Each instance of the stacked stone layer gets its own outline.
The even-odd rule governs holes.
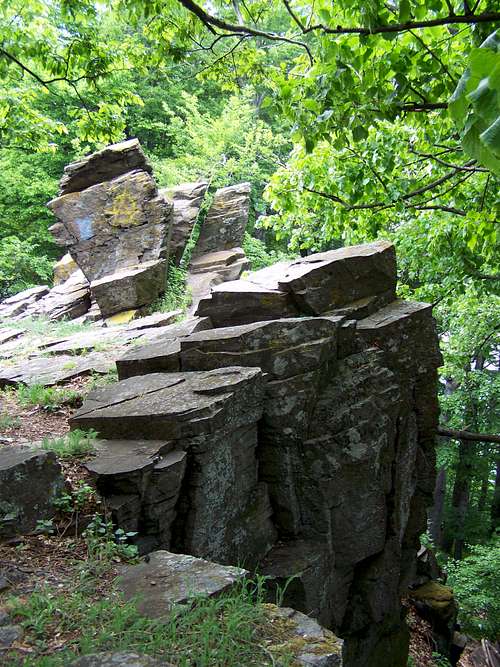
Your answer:
[[[419,536],[425,529],[425,509],[432,496],[434,440],[437,425],[436,370],[441,360],[430,305],[395,300],[396,267],[393,245],[380,242],[331,252],[274,267],[214,289],[210,297],[200,304],[199,313],[209,315],[217,327],[182,333],[126,355],[117,365],[122,382],[94,393],[72,420],[72,427],[94,428],[111,441],[89,466],[103,494],[110,499],[118,522],[135,515],[143,546],[164,548],[228,564],[255,568],[268,575],[271,589],[294,577],[287,590],[288,602],[344,637],[344,666],[356,667],[405,664],[407,639],[399,597],[412,573]],[[130,457],[138,439],[165,442],[149,462],[126,472],[119,466]],[[111,483],[115,465],[120,484]],[[171,470],[168,456],[173,456],[178,466]]]

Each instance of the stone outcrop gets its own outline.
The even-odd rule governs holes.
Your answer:
[[[64,479],[61,472],[61,468],[53,452],[46,452],[41,450],[10,448],[0,449],[0,540],[20,534],[24,534],[34,530],[38,521],[50,518],[54,512],[54,501],[63,489]]]
[[[249,269],[250,265],[241,246],[248,221],[250,202],[250,183],[243,183],[223,188],[216,191],[212,204],[202,225],[197,243],[194,249],[189,271],[187,284],[192,296],[191,314],[196,311],[201,300],[207,297],[215,286],[225,282],[238,280],[243,272]]]
[[[50,228],[55,240],[69,251],[71,257],[92,285],[92,294],[104,317],[119,312],[115,309],[128,310],[151,303],[165,287],[165,263],[160,260],[167,258],[173,205],[160,195],[148,164],[137,139],[110,146],[66,167],[60,186],[60,194],[48,204],[58,221]],[[150,294],[145,294],[141,287],[141,298],[137,299],[137,276],[149,274],[152,266],[156,266],[154,280],[149,279]],[[69,260],[56,268],[56,277],[64,272]],[[124,286],[123,274],[128,276]]]
[[[137,170],[123,174],[112,180],[96,184],[80,192],[74,192],[54,199],[48,204],[59,221],[50,228],[56,241],[67,248],[90,282],[143,262],[157,260],[166,255],[171,206],[159,194],[154,180],[148,172]]]
[[[114,516],[138,514],[139,544],[256,569],[268,575],[270,591],[293,578],[285,593],[285,601],[344,637],[343,658],[345,667],[399,667],[406,663],[407,637],[400,600],[414,574],[418,537],[426,528],[426,507],[431,499],[434,471],[434,441],[437,425],[436,370],[441,361],[430,305],[395,300],[396,271],[393,247],[384,241],[277,265],[240,280],[215,287],[210,297],[201,302],[198,313],[209,315],[215,327],[157,340],[155,345],[135,350],[117,363],[122,381],[93,393],[72,419],[72,428],[95,428],[105,440],[93,465],[104,464],[106,471],[93,469],[105,499],[123,498]],[[185,454],[185,467],[170,478],[168,499],[147,500],[155,487],[154,472],[164,456]],[[140,462],[124,474],[121,461],[137,459],[124,453],[138,440],[168,442],[168,450],[157,451],[148,465]],[[105,486],[116,471],[120,486]]]
[[[223,188],[216,191],[213,202],[203,223],[195,251],[195,255],[210,253],[215,251],[226,250],[241,246],[248,221],[250,202],[250,183],[243,183]]]
[[[257,423],[261,417],[264,387],[262,373],[257,368],[226,368],[205,372],[157,374],[130,378],[99,392],[94,392],[70,420],[72,427],[96,429],[103,438],[129,438],[132,432],[142,439],[167,440],[170,452],[186,452],[188,464],[185,471],[179,464],[175,469],[181,477],[176,483],[180,488],[178,500],[174,499],[174,511],[159,515],[155,507],[159,501],[152,498],[147,487],[144,496],[137,487],[134,500],[141,508],[145,537],[159,546],[225,563],[253,563],[267,552],[275,540],[275,530],[270,519],[271,511],[264,483],[258,480],[256,455],[257,439]],[[158,474],[169,474],[162,458],[158,458]],[[114,462],[108,458],[107,471]],[[121,458],[117,458],[116,465],[121,466]],[[99,464],[99,455],[93,465]]]
[[[56,241],[68,251],[54,267],[54,288],[38,287],[25,291],[0,303],[0,319],[44,316],[54,320],[71,319],[84,323],[97,321],[102,325],[114,324],[113,317],[122,323],[145,311],[166,289],[167,264],[178,265],[192,233],[208,188],[208,181],[201,181],[158,190],[152,171],[136,138],[105,148],[66,166],[60,184],[59,195],[47,204],[58,220],[50,229]],[[192,295],[191,314],[195,311],[200,300],[208,295],[212,287],[227,281],[237,280],[250,266],[241,247],[248,218],[250,203],[250,184],[243,183],[217,190],[201,230],[188,276],[188,289]]]
[[[200,210],[204,197],[208,187],[208,182],[204,181],[192,183],[185,183],[172,188],[164,188],[159,191],[160,195],[172,204],[173,208],[171,236],[170,234],[169,256],[177,266],[180,261],[187,242],[189,239]]]

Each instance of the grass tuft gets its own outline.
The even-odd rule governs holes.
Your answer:
[[[94,444],[97,436],[97,432],[93,430],[85,431],[77,429],[70,432],[65,436],[60,438],[43,438],[41,446],[43,450],[56,452],[57,456],[63,459],[84,457],[95,452],[95,448]]]
[[[20,405],[24,407],[31,405],[37,406],[49,411],[55,411],[59,409],[64,405],[75,406],[81,401],[81,393],[77,391],[64,388],[47,387],[39,384],[31,385],[20,385],[15,392]]]

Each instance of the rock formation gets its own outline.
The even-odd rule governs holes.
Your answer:
[[[250,201],[250,183],[243,183],[236,185],[222,188],[216,191],[212,205],[209,210],[201,230],[200,236],[197,243],[195,254],[197,255],[222,250],[228,250],[241,245],[248,220]]]
[[[105,318],[120,311],[143,306],[152,302],[165,287],[165,263],[160,261],[167,256],[172,207],[159,193],[149,165],[136,139],[111,146],[66,167],[60,186],[60,195],[48,204],[58,220],[50,229],[58,243],[66,247],[90,284],[90,290]],[[121,299],[116,298],[121,291]]]
[[[251,267],[241,247],[248,220],[250,205],[250,183],[242,183],[237,185],[218,189],[200,231],[200,235],[193,252],[193,256],[189,269],[188,284],[192,297],[191,312],[195,312],[200,301],[209,295],[212,288],[224,282],[238,280],[243,272]]]
[[[99,452],[87,466],[118,524],[139,533],[138,544],[144,552],[158,548],[258,570],[269,576],[270,590],[294,577],[286,591],[285,602],[312,616],[344,638],[343,663],[345,667],[401,666],[406,663],[407,635],[399,598],[413,575],[418,538],[426,527],[426,506],[430,503],[434,473],[434,438],[437,424],[436,369],[441,360],[430,305],[395,299],[396,269],[394,247],[385,241],[325,253],[272,267],[216,288],[199,306],[198,313],[209,316],[216,327],[191,332],[186,329],[127,355],[117,364],[122,381],[94,392],[71,420],[72,428],[94,428],[100,433]]]
[[[169,256],[177,266],[180,261],[187,242],[189,239],[196,221],[206,192],[208,187],[208,182],[204,181],[193,183],[188,183],[182,184],[173,188],[164,188],[159,191],[161,196],[172,204],[173,208],[172,227],[170,238]]]

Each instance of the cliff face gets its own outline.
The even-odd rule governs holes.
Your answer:
[[[396,266],[393,245],[380,242],[325,253],[251,274],[248,279],[220,284],[199,305],[197,314],[205,316],[204,329],[191,334],[162,337],[117,363],[121,382],[94,392],[72,419],[73,428],[95,428],[100,434],[97,457],[88,465],[118,524],[137,533],[143,551],[159,548],[250,568],[268,575],[270,589],[286,582],[285,603],[313,616],[345,639],[343,662],[348,667],[405,666],[407,642],[399,596],[412,572],[419,535],[426,530],[426,505],[430,504],[434,472],[434,438],[437,425],[436,369],[441,360],[430,305],[395,300]]]

